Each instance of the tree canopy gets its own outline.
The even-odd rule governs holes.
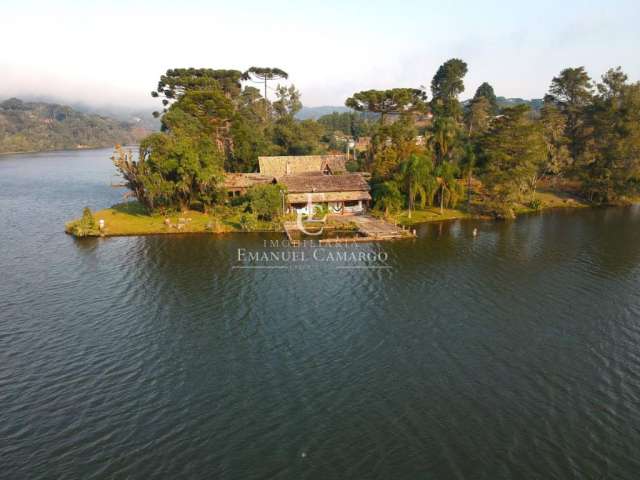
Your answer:
[[[267,83],[270,81],[282,79],[288,79],[288,73],[281,69],[274,67],[258,67],[252,66],[242,74],[242,80],[254,80],[264,84],[264,95],[265,101],[268,97],[267,92]]]
[[[457,116],[459,112],[458,97],[464,90],[464,78],[467,72],[467,65],[464,61],[454,58],[447,61],[439,67],[431,82],[432,99],[431,104],[433,111],[443,115],[452,116]]]
[[[386,115],[391,114],[407,114],[425,112],[427,107],[427,97],[425,92],[421,89],[409,88],[395,88],[386,90],[368,90],[355,93],[352,97],[348,98],[345,103],[346,106],[360,112],[370,112],[380,114],[382,123]]]
[[[492,115],[497,115],[500,109],[499,108],[497,98],[493,88],[488,82],[483,82],[477,89],[472,102],[478,100],[481,98],[485,98],[489,105],[489,113]]]
[[[467,63],[454,57],[439,67],[431,83],[433,97],[429,103],[423,87],[357,91],[344,102],[352,111],[327,115],[316,121],[295,118],[302,107],[301,92],[292,84],[276,85],[274,101],[269,101],[258,88],[242,83],[251,80],[264,83],[289,76],[279,68],[252,67],[246,71],[204,69],[171,69],[162,75],[153,96],[163,100],[162,131],[149,136],[141,142],[138,160],[121,152],[113,158],[135,196],[150,209],[186,208],[197,204],[206,211],[224,198],[221,182],[225,171],[244,172],[256,171],[258,155],[302,155],[344,150],[350,138],[362,138],[351,166],[370,172],[374,199],[379,208],[388,213],[406,206],[411,212],[416,206],[437,205],[442,209],[456,206],[467,187],[467,207],[471,208],[473,178],[481,184],[475,197],[500,215],[509,216],[515,203],[533,204],[540,178],[573,181],[588,200],[601,203],[619,202],[640,193],[640,83],[631,83],[621,68],[610,69],[595,86],[583,67],[565,69],[553,78],[541,108],[532,111],[526,102],[514,102],[498,113],[498,99],[491,85],[483,82],[463,110],[458,97],[463,92]],[[270,218],[277,202],[276,190],[266,187],[252,190],[247,206],[252,212],[248,217]]]

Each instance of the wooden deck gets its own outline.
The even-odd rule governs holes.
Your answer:
[[[376,218],[366,215],[352,217],[351,220],[353,222],[358,226],[359,232],[368,238],[378,240],[388,240],[404,238],[409,238],[414,236],[412,232],[401,227],[390,223],[382,219]]]
[[[356,215],[352,216],[332,216],[333,220],[356,224],[358,233],[362,236],[356,237],[352,237],[324,239],[318,238],[319,243],[354,243],[412,238],[416,235],[411,231],[390,223],[382,219],[372,217],[368,215]],[[284,229],[288,239],[292,245],[297,245],[300,241],[293,238],[293,233],[299,231],[299,229],[295,221],[284,222]]]

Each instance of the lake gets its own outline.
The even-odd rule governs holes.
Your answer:
[[[343,247],[367,254],[363,260],[331,261],[313,245],[303,247],[304,261],[258,261],[239,254],[288,248],[273,245],[283,236],[254,234],[127,237],[77,240],[63,233],[64,222],[81,214],[82,207],[103,208],[120,201],[124,190],[110,187],[113,171],[109,149],[0,156],[0,477],[14,479],[84,478],[347,479],[514,479],[636,479],[640,470],[640,211],[637,207],[559,211],[501,223],[465,221],[420,226],[416,240]]]

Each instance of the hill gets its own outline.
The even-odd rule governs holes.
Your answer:
[[[25,102],[15,97],[0,103],[0,153],[106,147],[121,144],[135,143],[149,132],[148,128],[133,122],[120,121],[104,116],[80,112],[68,106],[42,102]]]
[[[350,111],[350,109],[344,106],[329,106],[309,107],[303,106],[296,116],[297,119],[302,120],[312,119],[316,120],[323,116],[336,112],[342,113]]]
[[[501,96],[497,96],[497,101],[500,108],[508,107],[512,107],[517,105],[524,104],[528,105],[533,111],[539,111],[542,107],[544,103],[543,99],[532,99],[528,100],[520,98],[506,98]]]

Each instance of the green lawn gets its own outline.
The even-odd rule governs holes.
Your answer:
[[[460,202],[458,209],[444,209],[441,214],[440,208],[436,206],[419,209],[412,211],[410,219],[408,210],[403,210],[388,217],[389,221],[397,223],[404,226],[409,226],[421,223],[444,221],[448,220],[470,218],[476,218],[481,216],[477,212],[482,211],[482,204],[476,200],[472,200],[470,210],[467,211],[465,201]],[[548,189],[541,189],[535,194],[534,198],[540,202],[540,206],[537,210],[525,203],[514,204],[514,213],[519,214],[530,213],[543,210],[555,208],[573,208],[586,207],[589,205],[576,197],[564,192],[555,191]],[[383,215],[374,211],[374,215]]]
[[[137,202],[129,202],[116,205],[110,208],[93,212],[96,228],[90,235],[120,236],[158,234],[197,233],[219,233],[244,231],[241,220],[243,212],[238,209],[226,208],[220,209],[213,214],[205,214],[199,211],[190,210],[182,213],[172,213],[167,215],[153,214],[148,214],[142,205]],[[280,222],[272,222],[260,221],[248,215],[251,220],[250,231],[281,231]],[[76,219],[66,224],[66,231],[71,234],[74,226],[80,219]],[[97,226],[99,220],[104,220],[105,225],[102,232],[98,231]],[[167,218],[169,224],[165,223]]]
[[[253,216],[244,212],[242,207],[217,207],[211,215],[194,210],[166,215],[148,214],[142,205],[134,201],[119,204],[107,209],[93,212],[96,228],[90,231],[89,236],[116,236],[189,233],[218,233],[248,231],[283,231],[281,218],[270,222],[258,220]],[[444,209],[442,213],[438,207],[431,207],[411,211],[411,219],[406,209],[389,216],[388,221],[405,226],[409,226],[421,223],[478,217],[476,213],[481,205],[472,202],[470,212],[466,210],[466,202],[460,202],[460,209]],[[540,203],[540,209],[534,209],[524,203],[515,205],[514,210],[516,214],[530,213],[540,210],[565,207],[572,208],[589,206],[570,194],[541,188],[534,196]],[[66,224],[66,232],[74,234],[74,227],[81,220],[77,219]],[[345,227],[344,220],[335,219],[326,226],[338,226]],[[101,233],[97,228],[98,220],[104,220],[105,226]],[[372,215],[381,216],[379,212],[372,211]],[[294,217],[286,219],[294,220]]]

